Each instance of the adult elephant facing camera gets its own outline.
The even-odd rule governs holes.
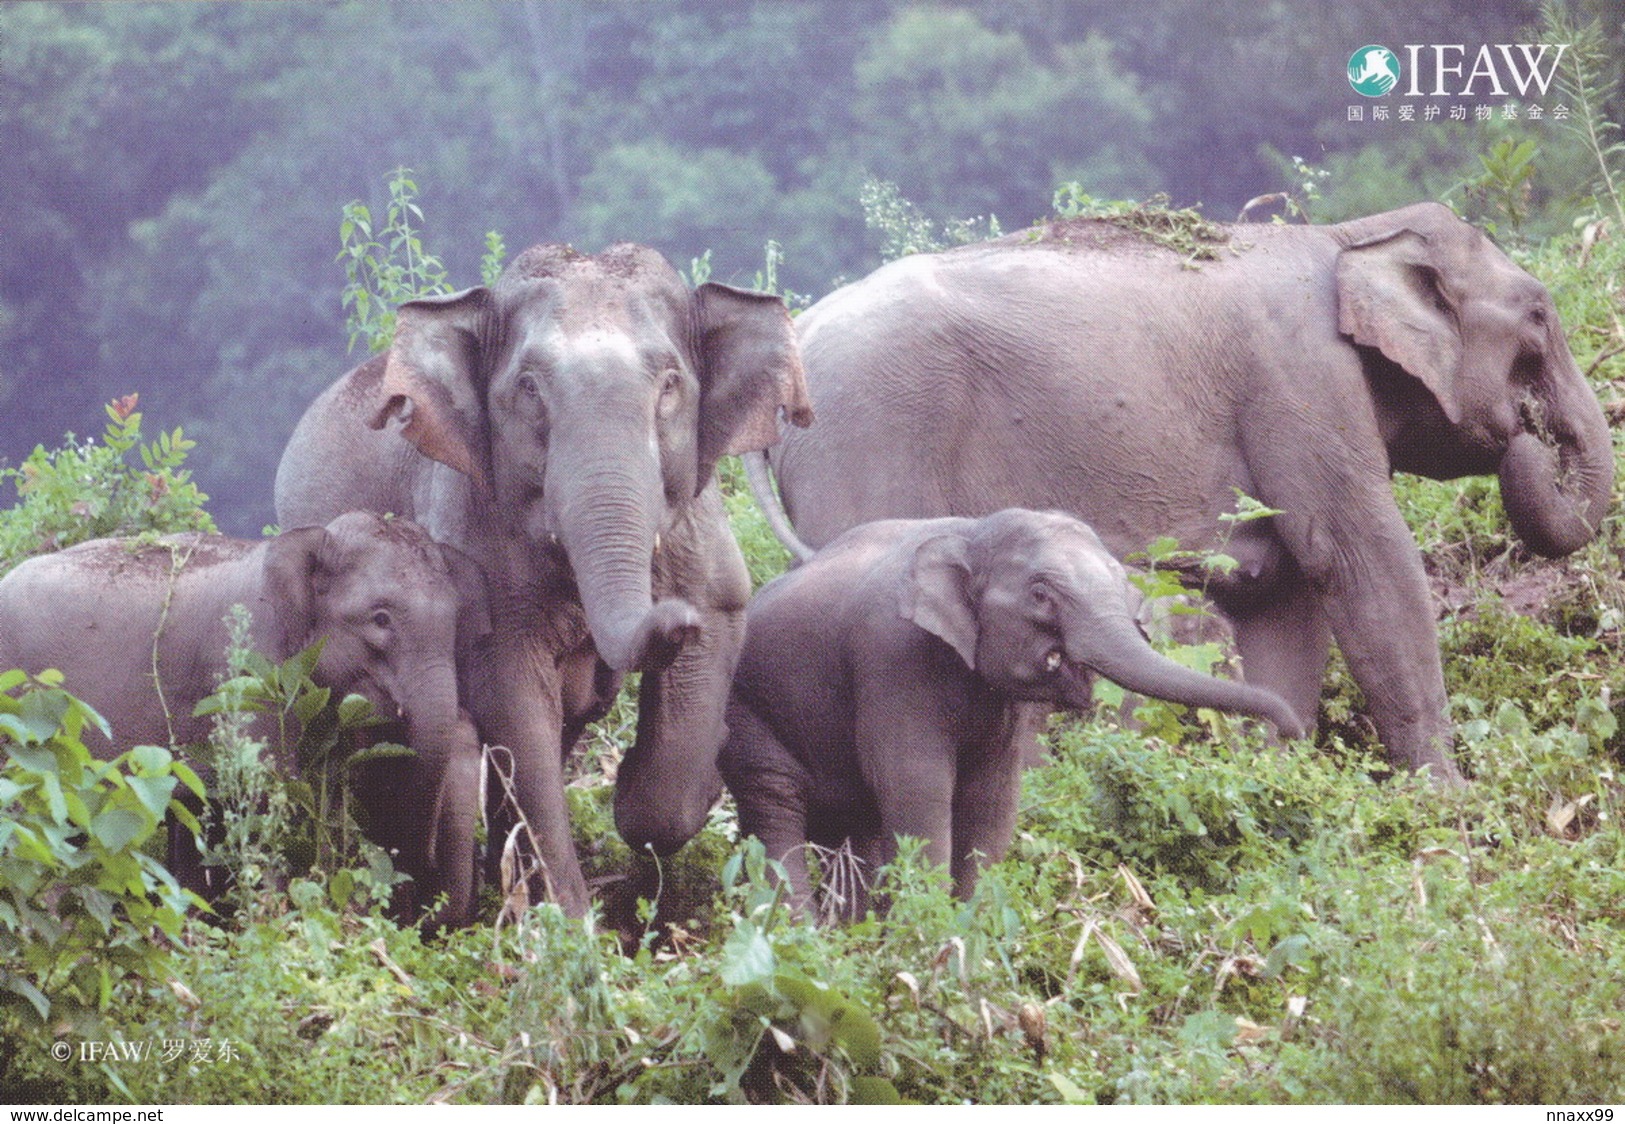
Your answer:
[[[584,913],[588,894],[572,845],[564,796],[563,761],[584,727],[606,711],[625,671],[642,670],[638,733],[616,776],[617,828],[632,847],[673,851],[697,831],[722,785],[714,762],[724,734],[723,713],[742,637],[749,578],[724,512],[713,470],[720,456],[768,446],[780,408],[799,425],[810,420],[791,323],[780,299],[711,283],[690,291],[662,256],[644,247],[622,244],[590,257],[565,246],[542,245],[517,256],[494,286],[401,306],[393,348],[349,373],[314,402],[290,439],[275,482],[277,513],[286,525],[357,507],[411,517],[482,564],[490,587],[493,628],[472,676],[478,687],[470,705],[486,739],[513,749],[518,803],[539,840],[544,870],[532,881],[533,900],[548,886],[568,913]]]
[[[1393,470],[1446,478],[1497,471],[1512,527],[1534,552],[1559,557],[1591,540],[1608,506],[1614,470],[1610,433],[1596,398],[1571,356],[1548,291],[1443,205],[1422,204],[1335,226],[1232,226],[1215,260],[1192,264],[1140,235],[1100,220],[1066,220],[981,245],[900,260],[826,298],[798,320],[809,390],[820,411],[815,434],[790,434],[774,458],[786,509],[804,542],[820,546],[846,528],[875,518],[985,514],[1012,505],[1066,509],[1088,521],[1119,558],[1167,534],[1195,551],[1223,545],[1242,565],[1208,590],[1235,626],[1246,680],[1285,696],[1306,725],[1313,722],[1331,638],[1341,647],[1392,761],[1458,783],[1433,612],[1420,555],[1391,493]],[[1235,508],[1235,488],[1284,513],[1228,533],[1218,517]]]

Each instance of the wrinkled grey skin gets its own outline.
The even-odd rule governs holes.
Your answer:
[[[549,891],[571,915],[584,913],[589,896],[570,840],[562,763],[585,726],[608,709],[625,671],[642,670],[637,739],[618,769],[615,803],[617,829],[634,849],[674,850],[698,830],[722,786],[715,767],[728,688],[742,635],[749,576],[726,520],[713,470],[719,457],[772,444],[780,408],[802,425],[809,420],[791,322],[780,299],[708,283],[691,292],[664,259],[648,248],[620,244],[592,257],[552,245],[533,247],[512,262],[495,286],[402,306],[392,350],[349,373],[313,403],[291,438],[275,482],[277,513],[283,522],[321,519],[354,506],[415,519],[478,561],[491,587],[494,631],[473,666],[475,720],[487,741],[513,749],[518,803],[538,839],[545,870],[532,881],[532,901]]]
[[[181,535],[142,548],[121,540],[97,540],[29,560],[0,579],[0,664],[37,673],[52,666],[64,673],[65,687],[100,712],[111,725],[111,743],[97,731],[85,735],[94,752],[107,757],[139,744],[188,745],[206,740],[212,719],[191,714],[227,671],[227,614],[239,602],[251,612],[250,647],[279,662],[322,638],[326,642],[312,679],[339,694],[360,693],[388,720],[379,736],[413,746],[415,757],[377,763],[359,793],[373,815],[375,839],[398,848],[404,870],[414,878],[400,904],[408,917],[443,891],[449,897],[435,924],[464,925],[472,915],[480,743],[460,705],[456,662],[459,643],[469,649],[486,619],[479,571],[410,524],[358,513],[256,542],[206,535]],[[172,833],[171,860],[186,885],[204,889],[192,841]],[[154,654],[162,695],[153,682]]]
[[[784,861],[798,907],[809,904],[805,842],[836,848],[847,839],[870,871],[894,857],[897,834],[921,837],[931,860],[950,866],[956,893],[968,897],[982,863],[999,860],[1012,837],[1022,764],[1036,755],[1035,737],[1054,709],[1089,709],[1096,675],[1154,697],[1268,718],[1289,738],[1303,729],[1285,701],[1263,689],[1198,674],[1154,652],[1136,625],[1137,596],[1121,567],[1087,525],[1062,514],[1009,509],[982,519],[890,520],[863,525],[842,535],[805,563],[764,586],[749,606],[747,636],[728,709],[730,735],[718,762],[739,809],[741,831],[760,837],[770,856]],[[848,905],[849,916],[863,915],[862,894]]]
[[[774,459],[785,506],[801,538],[814,546],[872,518],[982,514],[1012,505],[1065,509],[1087,520],[1119,558],[1165,535],[1196,551],[1219,547],[1242,563],[1231,576],[1208,581],[1209,592],[1234,625],[1247,679],[1285,696],[1305,724],[1313,723],[1331,639],[1338,641],[1393,762],[1459,784],[1431,603],[1420,555],[1390,491],[1393,470],[1441,478],[1496,472],[1513,529],[1537,553],[1559,557],[1591,540],[1609,504],[1614,462],[1606,419],[1570,353],[1548,292],[1475,229],[1433,203],[1332,226],[1237,225],[1218,259],[1189,268],[1181,256],[1106,224],[1077,219],[972,247],[900,260],[821,301],[798,320],[809,392],[820,414],[815,432],[789,435]],[[1230,530],[1218,517],[1236,508],[1236,488],[1285,514]]]

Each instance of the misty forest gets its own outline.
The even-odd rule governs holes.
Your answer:
[[[816,924],[790,908],[774,857],[744,836],[727,797],[677,854],[656,859],[625,844],[612,793],[639,733],[637,674],[567,762],[569,825],[592,903],[585,920],[526,898],[494,821],[476,829],[484,871],[466,928],[403,922],[400,857],[363,840],[346,781],[363,768],[407,768],[388,746],[354,751],[366,704],[317,687],[317,652],[252,654],[246,624],[235,630],[227,680],[202,704],[210,746],[142,748],[105,768],[72,677],[0,675],[0,1101],[222,1102],[1618,1103],[1625,1099],[1625,732],[1625,533],[1618,480],[1594,538],[1561,558],[1540,557],[1514,534],[1497,483],[1477,470],[1456,480],[1394,472],[1392,493],[1422,552],[1463,785],[1440,787],[1390,764],[1363,671],[1334,651],[1309,736],[1282,748],[1237,718],[1151,700],[1051,718],[1044,764],[1025,771],[1011,847],[965,899],[910,840],[885,875],[884,907],[850,924]],[[1019,233],[1051,219],[1115,222],[1202,268],[1206,223],[1335,224],[1424,201],[1444,202],[1548,290],[1575,363],[1613,429],[1625,418],[1625,29],[1613,0],[1276,1],[1238,0],[517,0],[298,3],[12,3],[0,19],[0,572],[90,538],[213,530],[252,541],[277,533],[272,478],[301,414],[334,379],[391,346],[399,304],[491,284],[528,246],[645,244],[698,289],[708,281],[780,297],[792,318],[897,258]],[[182,793],[208,788],[217,825],[204,861],[230,881],[217,901],[183,895],[165,867],[169,820],[199,826]],[[756,587],[790,566],[732,455],[720,458],[721,497]],[[1203,560],[1148,529],[1136,580],[1151,598],[1182,593],[1192,565],[1223,565],[1227,537]],[[1184,666],[1225,676],[1239,665],[1222,629],[1198,626],[1154,640]],[[1351,55],[1375,43],[1392,49],[1405,76],[1383,97],[1357,92]]]

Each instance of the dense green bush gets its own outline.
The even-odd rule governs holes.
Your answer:
[[[172,953],[180,941],[188,897],[165,868],[144,849],[172,814],[196,832],[197,820],[178,803],[182,789],[202,795],[197,775],[163,748],[139,747],[111,761],[95,761],[81,737],[88,726],[106,731],[104,720],[61,688],[61,675],[48,672],[32,684],[20,670],[0,674],[0,937],[0,1088],[48,1088],[54,1067],[47,1049],[69,1031],[81,1040],[109,1040],[123,1036],[115,994],[126,996],[129,977],[161,986],[180,970]],[[100,1064],[100,1074],[113,1090],[124,1092],[118,1069]]]
[[[214,530],[214,524],[202,507],[207,498],[191,481],[190,473],[182,467],[194,444],[177,429],[147,444],[141,444],[141,413],[136,410],[138,396],[132,393],[105,406],[109,420],[99,445],[94,440],[78,441],[70,432],[63,447],[51,451],[39,446],[16,468],[0,468],[0,481],[12,482],[19,502],[0,511],[0,574],[33,554],[49,552],[92,539],[117,535]],[[138,453],[141,468],[129,463],[130,452]]]

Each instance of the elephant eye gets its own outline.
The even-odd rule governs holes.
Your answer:
[[[393,619],[388,610],[382,609],[378,609],[372,615],[371,620],[374,626],[383,630],[387,630],[392,627]]]
[[[530,398],[540,398],[540,387],[534,375],[527,373],[518,377],[517,384],[521,393]]]
[[[658,408],[661,416],[669,416],[677,409],[681,402],[682,378],[680,372],[674,368],[668,368],[662,376]]]
[[[1055,612],[1055,597],[1049,588],[1041,581],[1034,581],[1028,585],[1028,599],[1031,609],[1039,615],[1047,619],[1053,616]]]

